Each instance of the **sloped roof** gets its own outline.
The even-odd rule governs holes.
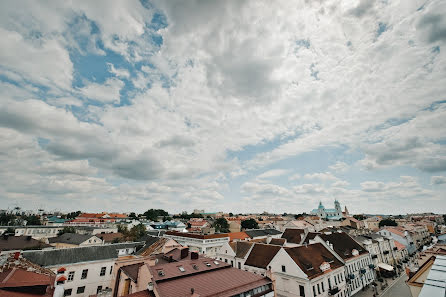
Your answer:
[[[287,228],[283,234],[282,234],[281,238],[283,238],[287,240],[287,242],[292,243],[299,244],[302,242],[302,238],[301,235],[305,235],[305,231],[302,229],[293,229]]]
[[[0,288],[10,287],[8,288],[17,287],[33,286],[44,285],[50,285],[54,282],[54,277],[48,275],[40,274],[22,269],[11,268],[0,272]]]
[[[144,261],[143,263],[142,261],[141,263],[139,263],[123,266],[120,268],[133,282],[137,283],[138,278],[139,270],[141,266],[145,265]]]
[[[309,245],[289,248],[285,248],[285,250],[290,256],[293,260],[302,270],[310,279],[320,276],[325,272],[320,269],[321,264],[325,262],[329,264],[331,269],[335,269],[344,265],[328,250],[320,243],[316,243]]]
[[[316,236],[320,234],[321,233],[315,232],[308,232],[303,241],[301,242],[304,243],[309,243],[311,239],[312,241]]]
[[[50,244],[51,243],[62,243],[78,245],[86,241],[95,236],[95,235],[82,234],[72,233],[65,233],[57,237],[51,238],[48,239]]]
[[[4,236],[0,236],[0,251],[17,250],[35,249],[39,249],[48,247],[52,247],[50,245],[34,239],[29,236],[14,236],[12,235],[8,236],[2,235]]]
[[[283,233],[279,231],[274,229],[255,229],[253,230],[245,230],[245,232],[248,236],[252,238],[265,236],[272,235],[277,235]]]
[[[253,242],[245,241],[235,241],[237,242],[233,242],[229,243],[230,247],[232,248],[235,253],[237,258],[244,258],[254,243]]]
[[[287,240],[284,238],[274,238],[268,243],[270,244],[283,246],[286,242]]]
[[[139,250],[137,254],[143,256],[147,256],[161,253],[164,246],[170,239],[168,238],[161,238],[150,236],[145,240],[145,245]]]
[[[97,234],[95,235],[104,241],[104,242],[108,243],[112,242],[116,239],[120,239],[123,238],[123,234],[119,232],[115,232],[117,233],[109,233]]]
[[[247,233],[243,232],[230,232],[232,233],[228,233],[230,240],[231,241],[238,239],[240,240],[244,240],[248,238],[250,238]]]
[[[404,245],[401,243],[395,240],[394,239],[394,244],[397,248],[399,250],[404,250],[406,248],[405,245]]]
[[[266,269],[268,265],[277,253],[282,247],[281,246],[273,245],[259,244],[255,244],[245,262],[245,265],[261,268]]]
[[[121,249],[137,247],[140,247],[144,244],[140,242],[133,242],[135,243],[114,244],[95,246],[81,247],[66,249],[59,249],[39,251],[26,251],[22,253],[23,257],[36,264],[43,266],[51,266],[63,264],[68,264],[72,263],[93,261],[118,258],[118,250]]]
[[[228,234],[213,234],[205,235],[188,233],[173,231],[168,231],[164,233],[167,235],[171,235],[176,236],[193,238],[200,239],[207,239],[222,238],[229,237]]]
[[[323,233],[318,235],[325,241],[329,241],[329,243],[333,245],[333,248],[336,253],[345,260],[354,257],[352,254],[352,250],[355,249],[359,252],[359,256],[360,255],[368,253],[368,251],[366,250],[357,242],[347,234],[344,232],[337,232],[329,234]]]

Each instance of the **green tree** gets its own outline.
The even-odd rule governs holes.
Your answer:
[[[398,225],[397,222],[391,219],[384,219],[379,222],[379,227],[388,226],[396,226]]]
[[[135,213],[136,212],[132,212],[129,214],[129,218],[136,219],[137,217]]]
[[[0,213],[0,225],[4,226],[11,225],[13,224],[15,219],[16,219],[16,216],[11,214],[2,213],[1,215]]]
[[[129,236],[130,238],[128,239],[135,241],[142,237],[146,234],[146,229],[144,225],[142,224],[138,224],[130,229]]]
[[[158,217],[167,216],[168,216],[168,213],[165,211],[161,209],[150,209],[143,214],[148,220],[154,221],[158,221]]]
[[[15,234],[15,230],[11,227],[8,227],[4,233],[7,234]]]
[[[39,217],[35,215],[30,215],[32,216],[24,216],[23,219],[27,221],[27,225],[41,225],[41,222]]]
[[[76,233],[75,228],[71,226],[66,226],[61,230],[60,230],[58,234],[59,236],[65,233]]]
[[[244,229],[256,229],[258,228],[258,224],[255,219],[250,218],[252,219],[245,220],[241,222],[241,227]]]
[[[81,211],[77,211],[75,212],[71,212],[67,214],[66,218],[69,219],[73,219],[79,216],[82,212]]]
[[[213,227],[214,227],[216,232],[222,233],[226,233],[229,232],[229,225],[228,221],[224,218],[219,218],[215,220]]]
[[[229,214],[229,217],[233,217],[234,215],[231,211]]]
[[[363,220],[367,218],[363,215],[359,214],[360,215],[353,215],[354,218],[358,220]]]

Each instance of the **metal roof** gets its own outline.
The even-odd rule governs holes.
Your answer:
[[[432,266],[422,289],[418,297],[442,297],[446,296],[446,256],[437,255],[433,265]]]

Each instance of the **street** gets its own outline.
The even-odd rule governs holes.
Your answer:
[[[387,279],[389,286],[383,291],[380,289],[381,283],[378,283],[378,288],[379,296],[388,297],[412,297],[409,289],[405,282],[408,278],[406,274],[402,274],[397,280]],[[373,297],[373,290],[371,287],[363,291],[361,291],[355,294],[354,297]]]

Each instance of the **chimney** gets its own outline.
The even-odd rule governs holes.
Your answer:
[[[189,253],[189,248],[184,248],[182,249],[181,250],[180,259],[183,259],[187,257]]]
[[[15,252],[14,255],[14,259],[17,260],[18,260],[20,256],[20,252]]]
[[[197,259],[199,258],[199,256],[197,252],[196,252],[191,252],[191,259],[194,259],[192,260]]]
[[[153,282],[149,282],[147,287],[148,291],[153,291],[154,287]]]

